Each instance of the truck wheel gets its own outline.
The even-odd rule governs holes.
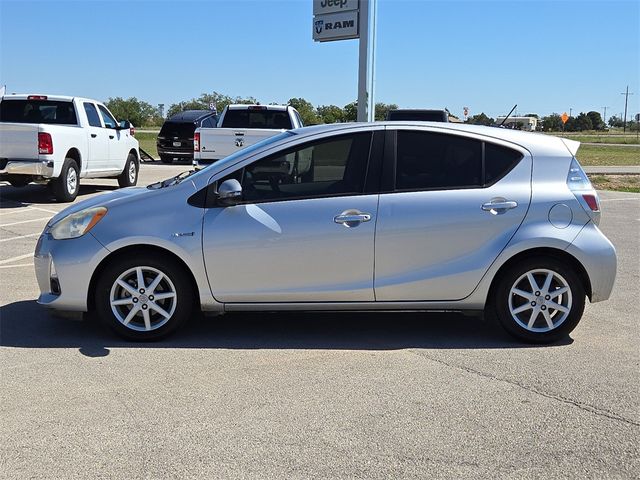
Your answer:
[[[162,163],[167,164],[172,164],[173,162],[173,157],[166,156],[164,155],[160,155],[160,159]]]
[[[71,158],[66,158],[61,171],[60,176],[52,180],[50,184],[53,193],[57,201],[62,202],[72,202],[77,196],[79,189],[79,169],[75,160]]]
[[[139,169],[139,164],[135,155],[130,153],[125,164],[125,166],[122,172],[118,177],[118,183],[121,188],[133,186],[137,184]]]

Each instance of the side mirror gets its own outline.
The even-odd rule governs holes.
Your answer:
[[[124,120],[120,121],[118,126],[117,128],[118,130],[122,130],[131,128],[131,125],[129,121],[127,120]]]
[[[228,179],[218,186],[218,195],[217,197],[219,202],[224,205],[234,205],[238,201],[242,199],[242,187],[239,181],[235,179]]]

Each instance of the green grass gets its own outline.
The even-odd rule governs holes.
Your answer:
[[[636,166],[640,165],[640,147],[602,146],[582,145],[579,149],[576,156],[583,166]]]
[[[564,137],[569,139],[587,143],[596,143],[619,144],[638,144],[640,143],[635,135],[631,136],[627,135],[622,135],[601,133],[599,134],[584,134],[580,135],[558,134],[556,136]]]
[[[156,146],[157,133],[150,133],[136,132],[135,137],[139,142],[141,148],[156,158],[158,157]]]
[[[635,193],[640,193],[640,175],[590,175],[589,177],[594,187],[599,190],[610,190]]]

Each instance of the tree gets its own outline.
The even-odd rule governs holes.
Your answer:
[[[135,97],[124,99],[119,96],[114,98],[109,98],[105,104],[108,108],[118,120],[128,120],[135,126],[148,126],[161,124],[161,120],[158,109],[146,102],[139,100]]]
[[[286,103],[296,109],[300,115],[304,124],[307,125],[312,125],[320,123],[320,119],[316,113],[315,109],[311,103],[306,100],[302,98],[292,98]]]
[[[488,116],[482,112],[482,113],[469,117],[467,121],[468,124],[483,125],[487,125],[487,126],[491,125],[495,123],[494,119]]]
[[[622,118],[618,117],[614,115],[615,116],[610,117],[609,121],[608,122],[611,127],[618,127],[622,128],[623,126],[623,122]]]
[[[605,124],[601,117],[600,113],[595,111],[590,111],[586,114],[590,119],[592,124],[592,128],[595,130],[604,130],[605,128]]]
[[[394,104],[386,104],[381,102],[375,103],[375,109],[374,118],[376,121],[380,121],[385,120],[389,111],[392,110],[398,109],[398,105]]]
[[[317,109],[317,114],[321,121],[328,124],[333,123],[338,123],[344,121],[344,114],[343,110],[339,107],[335,105],[329,105],[327,106],[319,106]]]
[[[239,97],[241,96],[231,97],[215,91],[211,93],[203,93],[197,98],[173,104],[168,108],[167,116],[170,117],[177,113],[187,110],[209,110],[210,103],[213,103],[216,107],[216,111],[221,112],[228,104],[254,104],[259,102],[253,97]]]
[[[542,118],[542,129],[545,131],[561,131],[563,128],[562,120],[560,115],[556,113],[553,113],[549,115]]]
[[[583,112],[582,111],[576,119],[576,129],[580,131],[591,130],[593,129],[593,125],[591,119],[586,113]]]
[[[357,119],[357,101],[355,101],[348,104],[343,107],[344,115],[344,121],[347,122],[355,122]]]

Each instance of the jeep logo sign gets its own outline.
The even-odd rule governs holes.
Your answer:
[[[319,15],[357,10],[358,8],[358,0],[313,0],[313,15]]]
[[[321,42],[328,41],[340,40],[358,38],[358,11],[354,10],[339,13],[325,14],[314,17],[313,22],[313,40]],[[324,2],[348,3],[348,0],[320,0]]]

